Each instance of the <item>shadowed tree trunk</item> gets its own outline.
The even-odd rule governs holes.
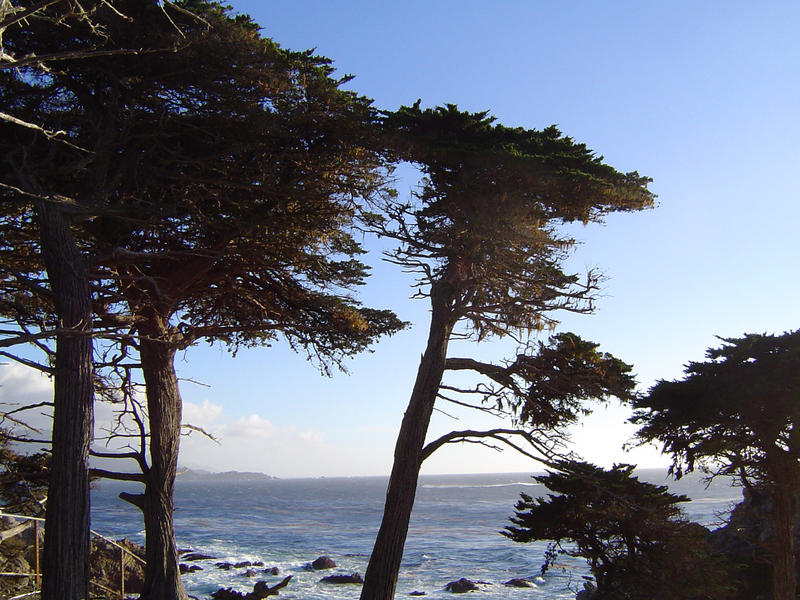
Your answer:
[[[51,470],[46,514],[41,597],[45,600],[85,600],[89,591],[89,516],[90,508],[88,470],[88,456],[93,426],[92,316],[90,292],[82,259],[69,228],[69,221],[58,208],[46,202],[40,202],[37,207],[42,252],[58,318],[62,328],[73,328],[83,331],[83,335],[59,334],[56,344]]]
[[[797,570],[795,552],[794,533],[797,507],[795,502],[797,486],[796,465],[790,455],[778,450],[771,458],[771,465],[775,471],[772,498],[773,509],[771,516],[772,540],[771,549],[773,600],[796,600]]]
[[[394,596],[411,514],[414,503],[426,434],[443,375],[448,343],[454,324],[454,316],[451,307],[452,299],[445,294],[446,284],[435,283],[431,291],[432,314],[427,346],[421,360],[411,397],[400,428],[395,450],[394,463],[388,487],[383,517],[365,575],[365,580],[360,600],[389,600]]]
[[[166,328],[162,325],[149,331],[141,331],[140,354],[143,375],[145,380],[150,431],[150,448],[151,464],[146,476],[145,492],[140,506],[144,514],[146,541],[146,574],[141,598],[149,600],[183,600],[187,598],[180,576],[173,521],[173,496],[177,467],[182,411],[181,399],[173,362],[176,349],[164,340]]]

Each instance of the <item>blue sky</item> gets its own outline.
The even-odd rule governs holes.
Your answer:
[[[552,124],[595,150],[620,171],[636,170],[653,178],[659,206],[645,213],[612,216],[604,226],[575,227],[570,230],[582,242],[569,262],[576,272],[597,266],[608,278],[595,316],[564,316],[561,330],[572,330],[634,365],[643,389],[659,378],[678,378],[687,360],[700,360],[717,335],[734,336],[747,332],[780,332],[800,327],[799,223],[800,125],[800,4],[793,2],[474,2],[470,1],[340,2],[233,0],[235,10],[251,14],[267,36],[294,50],[312,48],[334,60],[338,73],[356,75],[350,87],[371,98],[379,108],[392,109],[420,98],[424,107],[453,102],[468,110],[488,110],[505,125],[542,128]],[[408,299],[411,279],[373,253],[374,276],[360,295],[366,304],[390,307],[415,327],[377,345],[374,352],[349,362],[349,375],[319,376],[312,365],[280,345],[242,352],[233,360],[221,349],[197,346],[178,358],[179,375],[210,385],[183,384],[186,418],[218,434],[220,446],[193,436],[183,443],[182,464],[215,469],[259,470],[281,476],[388,474],[396,435],[424,343],[428,306]],[[589,459],[605,464],[618,460],[649,466],[665,463],[654,449],[626,455],[619,448],[632,431],[622,425],[626,412],[611,404],[574,431],[576,448]],[[502,454],[470,447],[449,448],[424,467],[427,472],[533,471],[539,467],[508,452]],[[511,349],[502,343],[457,348],[451,353],[500,360]],[[436,414],[432,434],[486,423],[462,413],[458,421]],[[411,183],[400,181],[401,195]]]

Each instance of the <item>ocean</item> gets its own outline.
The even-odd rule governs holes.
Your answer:
[[[348,478],[286,479],[247,481],[177,481],[175,523],[178,546],[215,557],[195,563],[204,570],[184,575],[184,583],[190,595],[204,600],[222,586],[250,592],[259,578],[273,585],[289,574],[294,578],[280,593],[281,598],[304,600],[357,600],[361,586],[320,583],[325,574],[364,573],[381,517],[387,481],[385,477]],[[541,579],[539,575],[547,542],[518,544],[500,535],[521,492],[535,497],[547,493],[526,474],[501,474],[421,476],[397,590],[398,599],[420,590],[430,599],[453,598],[444,585],[461,577],[483,582],[481,599],[571,599],[581,589],[587,566],[579,559],[564,558]],[[672,483],[661,470],[642,470],[637,473],[641,479],[670,486],[671,491],[688,495],[693,501],[682,506],[690,518],[707,526],[717,526],[741,496],[741,490],[719,480],[706,489],[695,477]],[[103,480],[92,493],[92,529],[114,539],[126,537],[143,545],[144,533],[140,513],[116,496],[121,490],[136,491],[135,485]],[[245,568],[222,571],[215,562],[261,561],[266,565],[255,570],[278,566],[280,575],[244,577]],[[322,554],[333,559],[338,567],[330,571],[308,571],[306,565]],[[536,588],[513,588],[503,585],[508,579],[524,577],[534,579]]]

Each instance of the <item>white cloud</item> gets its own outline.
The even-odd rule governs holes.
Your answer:
[[[230,439],[242,438],[268,440],[274,436],[276,431],[272,423],[256,414],[252,414],[246,417],[242,417],[232,424],[223,427],[221,435],[225,438]]]
[[[206,398],[202,404],[198,405],[190,402],[183,402],[183,422],[203,428],[217,424],[223,411],[223,407],[212,403]]]

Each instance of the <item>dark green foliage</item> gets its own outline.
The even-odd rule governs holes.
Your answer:
[[[659,381],[648,393],[634,402],[636,411],[631,421],[642,426],[636,435],[644,442],[661,441],[665,452],[673,456],[672,470],[678,476],[700,465],[707,473],[733,475],[746,487],[759,482],[771,497],[771,534],[765,544],[773,567],[773,598],[783,600],[794,600],[797,584],[797,572],[795,544],[792,533],[797,523],[797,496],[800,491],[800,352],[800,330],[779,335],[748,334],[740,338],[725,338],[721,347],[707,350],[707,362],[689,364],[685,369],[686,377],[678,381]]]
[[[693,470],[698,463],[718,472],[760,481],[770,480],[770,455],[800,458],[800,442],[797,431],[800,420],[800,330],[780,335],[748,334],[741,338],[727,338],[719,348],[708,349],[706,362],[692,362],[685,368],[685,379],[674,381],[659,381],[648,393],[634,402],[636,412],[631,421],[642,426],[636,435],[643,441],[662,441],[664,451],[672,455],[674,472],[678,475]]]
[[[690,498],[669,493],[668,488],[640,481],[633,475],[633,465],[616,465],[608,471],[585,462],[559,463],[559,470],[533,478],[553,492],[546,498],[533,498],[524,494],[515,507],[517,512],[503,534],[515,541],[552,540],[542,572],[552,566],[559,554],[585,558],[597,582],[599,599],[654,599],[659,598],[692,599],[727,597],[726,580],[728,576],[723,559],[711,555],[706,539],[708,531],[700,526],[685,520],[678,504]]]
[[[42,191],[69,199],[74,211],[95,217],[83,223],[82,236],[101,282],[95,302],[103,325],[113,326],[137,312],[142,303],[158,304],[159,314],[179,315],[180,325],[171,332],[172,342],[184,347],[201,338],[237,345],[262,343],[282,335],[322,363],[361,351],[377,336],[396,330],[401,324],[387,311],[363,309],[345,291],[362,283],[368,271],[356,258],[361,250],[348,229],[357,198],[374,193],[382,187],[382,158],[364,147],[375,116],[367,100],[339,88],[328,59],[305,52],[288,52],[258,35],[258,26],[242,16],[232,17],[216,2],[183,2],[192,14],[167,7],[171,22],[156,2],[116,2],[114,8],[131,19],[123,18],[101,3],[94,13],[103,28],[92,28],[87,20],[60,29],[47,19],[36,19],[16,36],[7,36],[6,47],[18,55],[44,55],[54,51],[143,49],[135,54],[114,54],[61,63],[45,74],[34,69],[2,72],[3,109],[48,130],[68,132],[69,145],[56,143],[34,131],[4,123],[4,180],[24,189],[26,181],[36,181]],[[9,228],[18,231],[19,216]]]
[[[527,385],[523,399],[516,411],[522,423],[535,427],[554,428],[575,422],[580,415],[590,412],[586,400],[601,400],[611,397],[622,399],[630,398],[636,383],[632,373],[632,367],[608,353],[597,352],[598,344],[587,341],[572,333],[562,333],[552,337],[547,345],[539,341],[538,353],[531,355],[520,355],[507,367],[512,373],[521,375]]]

